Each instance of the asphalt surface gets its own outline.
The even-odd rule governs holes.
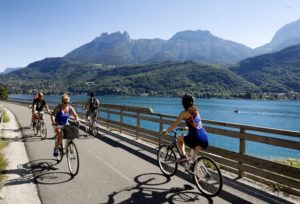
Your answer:
[[[29,162],[20,165],[34,175],[23,180],[19,178],[18,185],[29,182],[37,185],[38,193],[42,203],[47,204],[52,204],[61,203],[65,204],[84,203],[156,203],[292,203],[276,196],[266,193],[255,188],[239,182],[234,179],[226,178],[223,190],[217,197],[211,198],[204,197],[197,189],[189,175],[179,170],[177,174],[169,179],[163,176],[158,167],[156,161],[156,148],[127,138],[119,134],[103,129],[97,137],[93,137],[80,130],[80,138],[75,140],[79,152],[80,162],[80,167],[78,175],[74,177],[70,175],[65,158],[58,165],[52,154],[54,145],[54,132],[50,122],[50,116],[46,114],[45,119],[48,131],[47,138],[43,141],[39,136],[34,136],[33,131],[30,127],[30,121],[31,113],[29,108],[22,106],[9,103],[3,102],[4,106],[11,110],[15,115],[20,126],[22,134],[22,141],[24,141],[29,160]]]

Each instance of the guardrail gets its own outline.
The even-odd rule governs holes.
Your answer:
[[[235,173],[240,177],[247,177],[260,182],[269,184],[288,192],[300,196],[300,169],[265,159],[252,156],[247,154],[247,142],[253,142],[296,150],[299,155],[300,145],[300,140],[292,140],[287,137],[300,138],[300,132],[291,131],[267,128],[215,121],[207,120],[202,120],[205,128],[208,133],[225,137],[233,138],[238,141],[239,148],[236,152],[213,146],[211,146],[206,150],[201,151],[203,155],[208,155],[221,164],[222,169]],[[177,116],[165,114],[155,113],[149,108],[134,107],[108,104],[101,104],[99,110],[99,117],[100,125],[120,132],[124,132],[132,136],[136,139],[141,139],[156,145],[169,142],[171,138],[160,133],[164,128],[164,126],[172,124],[175,120]],[[75,102],[71,104],[79,114],[84,114],[83,109],[85,102]],[[48,102],[51,108],[55,107],[58,102]]]

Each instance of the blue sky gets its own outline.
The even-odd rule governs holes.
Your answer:
[[[0,72],[8,67],[23,67],[32,62],[49,57],[61,57],[77,47],[89,42],[104,32],[128,31],[132,39],[153,38],[170,39],[176,32],[186,30],[209,30],[212,34],[221,38],[234,41],[245,45],[254,48],[270,42],[276,31],[283,26],[300,18],[300,0],[0,0]]]

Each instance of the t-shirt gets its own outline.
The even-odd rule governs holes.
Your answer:
[[[94,111],[98,109],[99,105],[99,100],[97,98],[93,97],[94,98],[90,98],[89,101],[89,110]]]
[[[44,99],[40,100],[37,98],[36,97],[33,101],[33,105],[32,103],[33,106],[36,105],[36,111],[42,111],[44,107],[46,104],[45,100]]]

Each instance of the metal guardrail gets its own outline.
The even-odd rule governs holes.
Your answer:
[[[290,140],[289,137],[300,138],[300,132],[291,131],[268,128],[245,125],[207,120],[202,120],[207,132],[222,136],[233,138],[239,141],[239,150],[236,152],[212,146],[207,149],[202,151],[202,155],[208,155],[221,164],[222,169],[236,173],[240,177],[248,177],[257,181],[270,184],[276,186],[280,185],[280,188],[288,192],[300,196],[300,169],[283,164],[252,156],[247,154],[246,142],[250,141],[267,145],[271,145],[296,150],[299,154],[300,146],[300,141]],[[164,129],[164,125],[168,125],[173,123],[177,117],[173,115],[154,113],[150,108],[146,108],[106,104],[100,104],[99,113],[99,118],[100,124],[108,128],[132,135],[136,139],[141,139],[156,145],[169,142],[172,139],[160,133]],[[84,114],[83,109],[86,102],[73,102],[72,104],[78,114]],[[54,101],[48,101],[50,108],[54,108],[59,103]],[[150,123],[156,126],[156,130],[150,129],[144,123]]]

